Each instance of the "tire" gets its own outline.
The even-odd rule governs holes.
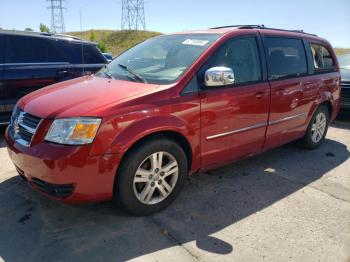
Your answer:
[[[170,205],[176,198],[179,194],[186,180],[188,173],[188,166],[186,154],[180,145],[173,140],[162,136],[157,136],[140,144],[135,147],[124,157],[120,166],[118,169],[114,187],[114,199],[124,210],[133,215],[140,216],[148,215],[159,211]]]
[[[324,140],[328,130],[330,118],[329,114],[330,114],[328,109],[326,106],[322,105],[318,107],[318,108],[313,115],[311,119],[307,129],[304,137],[301,141],[301,145],[306,148],[309,149],[314,149],[320,146]],[[315,132],[318,133],[315,131],[317,125],[320,118],[324,119],[324,128],[322,129],[318,129],[319,133],[317,134],[315,139]]]

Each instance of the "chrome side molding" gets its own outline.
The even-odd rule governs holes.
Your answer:
[[[275,120],[264,123],[260,123],[250,126],[239,129],[237,129],[230,131],[206,137],[206,140],[210,140],[226,136],[239,133],[266,126],[280,123],[291,120],[308,115],[308,113],[301,113],[299,114],[287,117],[280,119]]]

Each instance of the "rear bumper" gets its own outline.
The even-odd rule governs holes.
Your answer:
[[[47,196],[69,204],[109,200],[112,199],[114,182],[116,172],[120,159],[119,155],[113,154],[109,154],[98,156],[90,156],[90,146],[63,146],[45,142],[29,147],[25,147],[13,141],[6,130],[6,139],[9,155],[19,174],[35,189]]]

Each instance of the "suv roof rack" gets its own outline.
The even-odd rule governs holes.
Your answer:
[[[46,36],[51,36],[65,38],[70,38],[76,40],[81,40],[81,38],[75,36],[64,34],[51,33],[43,32],[39,32],[38,34]]]
[[[315,34],[307,33],[302,30],[292,30],[282,29],[266,27],[262,24],[263,25],[234,25],[224,26],[209,28],[212,29],[220,29],[234,27],[240,29],[263,29],[272,30],[288,32],[300,33],[309,35],[314,36],[318,36]]]

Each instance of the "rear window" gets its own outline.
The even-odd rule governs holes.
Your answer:
[[[320,71],[325,71],[334,70],[335,68],[335,62],[328,49],[320,44],[316,44],[312,43],[311,45],[311,49],[313,57],[313,64],[315,72]]]
[[[38,37],[33,37],[12,35],[8,35],[5,40],[6,44],[5,61],[7,63],[36,63],[47,62],[47,43],[46,39]]]
[[[266,45],[269,64],[269,79],[273,80],[299,76],[307,73],[307,65],[305,51],[303,43],[301,39],[284,38],[276,37],[267,37],[265,40]]]

